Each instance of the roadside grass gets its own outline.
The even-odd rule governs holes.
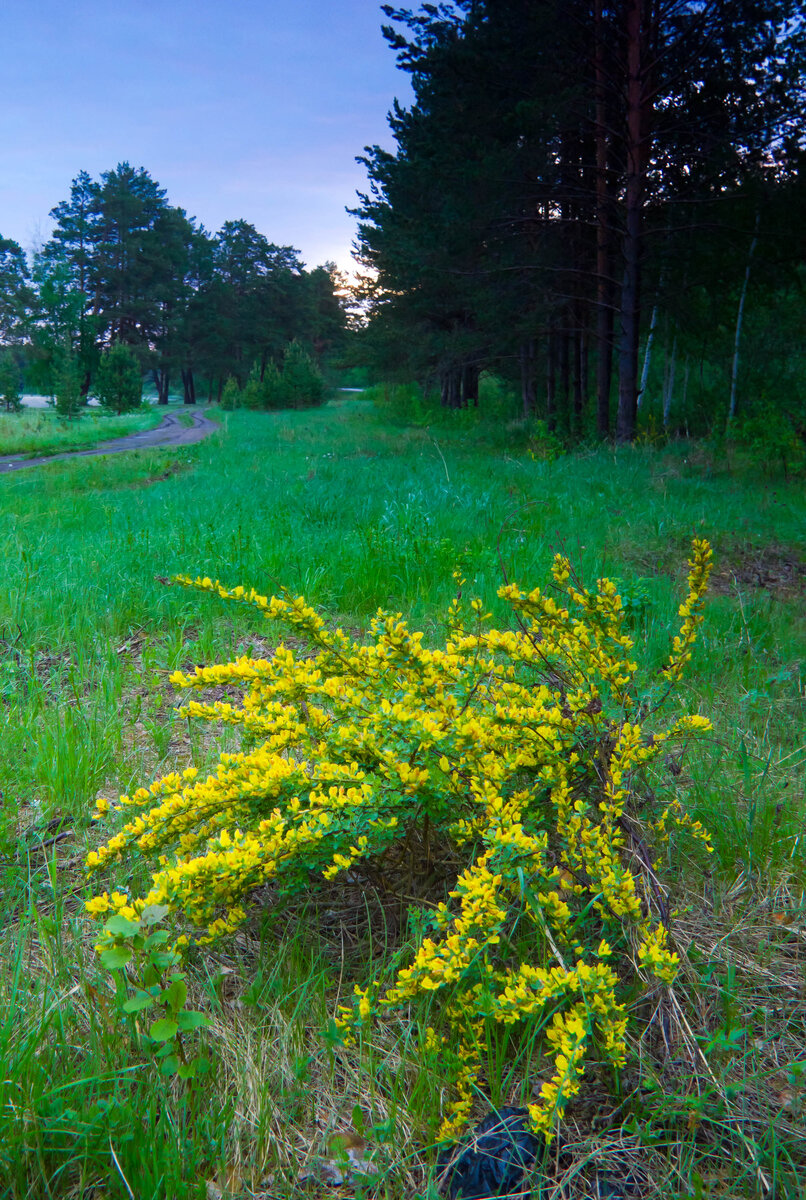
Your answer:
[[[53,409],[24,409],[17,413],[0,413],[0,456],[20,455],[29,457],[89,448],[103,441],[152,428],[159,424],[167,409],[145,406],[138,411],[119,416],[109,415],[96,408],[87,408],[71,420],[64,419]]]
[[[604,573],[618,578],[642,658],[662,662],[681,596],[689,538],[705,535],[715,547],[715,590],[689,672],[670,704],[712,717],[715,735],[669,768],[665,783],[712,832],[716,850],[707,872],[672,849],[676,937],[689,959],[671,995],[636,1002],[634,1039],[640,1069],[625,1073],[621,1108],[604,1081],[570,1110],[562,1141],[542,1167],[541,1197],[596,1195],[596,1177],[633,1178],[642,1196],[796,1197],[806,1168],[805,771],[803,736],[806,527],[802,480],[776,481],[715,461],[696,447],[601,449],[543,462],[523,453],[516,430],[500,430],[491,447],[480,425],[448,431],[394,426],[364,401],[340,401],[307,413],[221,413],[222,433],[192,447],[58,463],[0,478],[0,1060],[0,1196],[152,1197],[224,1195],[310,1196],[302,1179],[338,1129],[362,1132],[379,1156],[373,1195],[424,1196],[447,1078],[437,1062],[420,1060],[405,1022],[387,1024],[352,1057],[324,1037],[339,998],[404,953],[411,917],[404,905],[330,886],[278,915],[260,909],[241,934],[191,964],[193,1003],[213,1015],[210,1077],[183,1085],[161,1077],[141,1045],[136,1020],[119,1016],[109,976],[98,968],[84,911],[83,856],[100,836],[88,819],[95,795],[128,791],[163,770],[213,763],[218,743],[173,715],[170,671],[265,647],[266,629],[249,613],[159,582],[176,571],[270,591],[286,586],[358,632],[378,606],[400,611],[429,636],[439,636],[457,565],[498,621],[505,613],[494,593],[503,575],[524,585],[542,582],[554,550],[565,549],[587,583]],[[529,1100],[530,1047],[501,1044],[489,1047],[489,1081],[496,1104]]]

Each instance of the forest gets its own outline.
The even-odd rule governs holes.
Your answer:
[[[723,434],[732,421],[797,442],[806,431],[804,152],[804,25],[798,6],[786,3],[568,2],[461,0],[454,4],[425,4],[417,12],[385,6],[385,35],[413,84],[414,103],[389,114],[397,150],[368,147],[364,158],[370,183],[357,208],[364,300],[370,312],[364,353],[386,378],[415,382],[449,408],[479,404],[479,377],[494,374],[518,394],[523,415],[540,419],[571,441],[594,436],[629,441],[642,433]]]
[[[53,207],[53,235],[29,259],[17,242],[0,238],[0,400],[13,408],[23,376],[26,388],[63,399],[60,409],[78,408],[108,364],[108,356],[151,376],[161,405],[167,403],[171,387],[179,387],[185,403],[220,400],[228,378],[238,390],[254,370],[261,381],[268,367],[295,341],[318,364],[342,344],[346,326],[345,304],[336,267],[330,263],[307,271],[293,246],[276,246],[246,220],[227,221],[215,236],[166,200],[166,193],[146,170],[122,162],[95,181],[84,170],[71,182],[69,198]]]

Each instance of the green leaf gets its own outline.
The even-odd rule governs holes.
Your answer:
[[[210,1017],[203,1013],[195,1011],[180,1011],[177,1016],[178,1029],[183,1032],[187,1032],[202,1027],[210,1027],[213,1023]]]
[[[169,938],[169,932],[165,930],[158,930],[151,934],[145,939],[144,948],[148,950],[164,944]]]
[[[141,916],[141,921],[148,925],[156,924],[166,916],[170,911],[170,906],[164,905],[149,905],[143,909]]]
[[[331,1019],[328,1024],[327,1028],[320,1033],[321,1038],[332,1048],[339,1047],[344,1045],[344,1036],[337,1026],[335,1020]]]
[[[151,1006],[155,1002],[153,997],[145,993],[141,992],[134,997],[125,1002],[122,1009],[127,1013],[133,1014]]]
[[[101,962],[104,967],[109,970],[113,970],[124,967],[131,959],[132,955],[132,951],[130,947],[126,946],[115,946],[102,952],[100,956]]]
[[[382,1144],[393,1140],[396,1129],[395,1118],[390,1116],[386,1121],[373,1125],[370,1130],[369,1139],[374,1143]]]
[[[178,1029],[177,1021],[166,1018],[162,1018],[152,1023],[149,1031],[149,1035],[153,1040],[163,1042],[171,1040],[175,1035]]]
[[[193,1062],[180,1064],[177,1072],[179,1077],[184,1080],[195,1078],[197,1071],[197,1060],[191,1061]]]
[[[128,938],[132,937],[139,932],[139,922],[133,921],[119,913],[114,915],[105,923],[104,929],[110,936],[117,936]]]
[[[160,1066],[160,1074],[167,1076],[175,1075],[178,1071],[180,1066],[178,1058],[174,1055],[165,1058]]]
[[[162,999],[175,1015],[182,1008],[187,997],[187,987],[184,979],[180,977],[172,979],[169,987],[163,992]]]
[[[151,955],[152,964],[159,969],[162,970],[174,965],[179,961],[178,956],[172,952],[158,952]]]

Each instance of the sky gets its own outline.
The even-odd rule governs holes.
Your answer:
[[[276,244],[295,246],[309,268],[330,260],[349,272],[356,221],[344,211],[366,187],[365,170],[354,160],[367,144],[395,145],[385,119],[395,97],[408,104],[411,88],[379,30],[385,18],[374,0],[0,0],[0,236],[15,239],[27,250],[47,239],[52,226],[49,209],[69,196],[70,182],[83,168],[94,178],[124,161],[147,170],[167,192],[167,198],[214,232],[227,220],[246,219]]]

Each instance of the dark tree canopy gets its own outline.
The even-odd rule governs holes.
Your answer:
[[[740,288],[757,213],[798,181],[804,105],[804,23],[793,19],[795,5],[777,0],[592,0],[458,0],[409,10],[383,6],[390,23],[384,31],[402,69],[411,75],[415,99],[408,111],[396,105],[389,118],[398,149],[367,148],[364,158],[371,186],[360,198],[358,251],[369,270],[365,286],[372,313],[368,340],[377,361],[401,373],[438,381],[448,407],[475,402],[479,369],[491,369],[520,381],[524,408],[576,432],[585,426],[592,382],[599,433],[630,440],[635,434],[641,379],[639,337],[653,307],[673,308],[675,291],[702,277],[698,255],[719,242],[726,299]],[[761,234],[772,241],[774,232],[764,220]]]

